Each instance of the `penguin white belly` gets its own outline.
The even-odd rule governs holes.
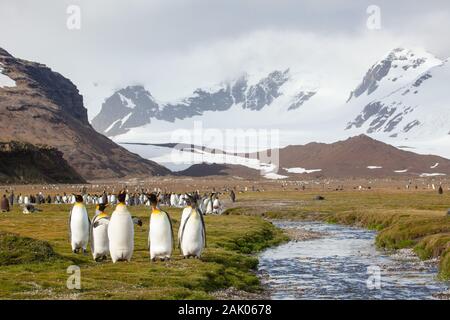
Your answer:
[[[98,226],[93,228],[92,241],[93,252],[92,252],[94,260],[101,257],[109,255],[109,244],[108,229],[109,221],[106,219],[102,219]]]
[[[189,218],[185,223],[181,244],[181,251],[184,256],[195,256],[200,257],[202,253],[204,247],[203,232],[203,226],[200,217],[194,215]]]
[[[133,253],[134,247],[134,229],[133,222],[129,213],[125,207],[126,212],[117,212],[118,210],[116,207],[116,211],[112,214],[108,228],[109,245],[110,253],[111,258],[113,262],[126,260],[130,261]]]
[[[152,213],[150,223],[150,259],[159,258],[170,258],[172,251],[173,246],[171,226],[166,214],[163,213],[153,214]]]
[[[86,209],[83,205],[75,205],[72,210],[71,215],[70,223],[71,237],[71,241],[72,251],[80,249],[86,250],[89,239],[89,220]]]
[[[213,213],[213,208],[212,201],[210,200],[208,200],[206,207],[206,214],[210,214]]]
[[[213,203],[213,212],[214,214],[218,214],[220,213],[220,209],[221,205],[218,199],[215,199]]]

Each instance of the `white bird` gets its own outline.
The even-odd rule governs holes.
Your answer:
[[[205,225],[202,213],[197,209],[196,203],[194,199],[190,197],[188,201],[189,206],[183,210],[180,226],[178,234],[179,238],[179,244],[182,255],[186,258],[193,257],[200,258],[203,251],[206,245],[206,234]]]
[[[86,208],[82,202],[82,198],[80,195],[75,203],[70,212],[69,219],[70,235],[72,251],[77,254],[81,248],[84,254],[86,250],[88,243],[89,239],[90,223]]]
[[[97,208],[95,216],[93,218],[91,226],[91,237],[90,241],[92,254],[95,261],[99,261],[100,259],[105,260],[109,253],[109,247],[108,228],[110,220],[109,216],[104,212],[105,206],[100,204]]]
[[[170,197],[170,206],[175,207],[177,207],[178,206],[177,197],[173,192]]]
[[[222,210],[222,205],[218,198],[216,197],[213,202],[213,213],[216,214],[221,214]]]
[[[161,259],[170,259],[172,254],[173,246],[173,234],[172,225],[170,217],[166,212],[159,209],[155,207],[152,211],[150,218],[149,237],[149,245],[150,257],[153,262],[158,258]]]
[[[119,202],[111,216],[108,228],[109,245],[111,258],[114,263],[118,261],[130,261],[133,254],[134,246],[134,227],[132,218],[124,202],[125,199],[119,196]]]
[[[213,212],[213,204],[212,195],[210,195],[210,196],[204,199],[203,204],[203,208],[202,208],[204,213],[207,214],[212,214]]]

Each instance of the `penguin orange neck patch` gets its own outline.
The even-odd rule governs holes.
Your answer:
[[[152,214],[157,214],[161,212],[161,210],[157,209],[152,209]]]
[[[97,216],[97,220],[98,219],[109,217],[107,216],[109,215],[103,212],[101,214],[100,212]]]

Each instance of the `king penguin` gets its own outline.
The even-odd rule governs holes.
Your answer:
[[[105,260],[109,252],[109,246],[108,229],[110,218],[105,212],[106,207],[107,205],[103,204],[99,204],[96,208],[96,213],[92,220],[91,229],[91,237],[90,241],[92,254],[95,261]]]
[[[154,194],[149,195],[149,199],[152,210],[150,217],[149,236],[148,240],[150,255],[151,260],[154,261],[158,258],[162,260],[170,259],[172,253],[173,245],[173,232],[172,225],[170,217],[167,212],[160,210],[158,206],[158,197]]]
[[[213,212],[213,193],[212,193],[204,200],[203,201],[203,212],[206,214],[212,214]]]
[[[118,196],[118,203],[114,211],[111,216],[108,228],[109,248],[111,258],[114,264],[118,261],[130,261],[133,254],[134,246],[134,227],[132,218],[125,204],[126,194],[121,192]]]
[[[90,231],[90,222],[86,208],[83,203],[83,199],[81,195],[77,195],[75,198],[75,203],[70,212],[69,217],[69,226],[71,243],[72,251],[77,254],[81,248],[84,254],[86,250],[88,244]]]
[[[188,206],[183,211],[178,235],[179,241],[179,245],[182,255],[186,258],[193,257],[200,258],[204,248],[206,247],[206,230],[203,215],[197,207],[197,202],[195,198],[189,195],[188,194],[187,202]]]

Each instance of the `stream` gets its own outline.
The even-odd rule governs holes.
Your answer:
[[[268,249],[259,255],[259,272],[263,284],[268,288],[272,299],[433,299],[433,295],[447,291],[450,283],[440,281],[436,279],[438,268],[436,261],[420,261],[415,255],[398,253],[391,255],[375,248],[375,242],[376,232],[360,228],[316,222],[292,221],[273,221],[276,226],[286,229],[295,228],[320,233],[321,237],[300,241],[291,241],[280,246]]]

